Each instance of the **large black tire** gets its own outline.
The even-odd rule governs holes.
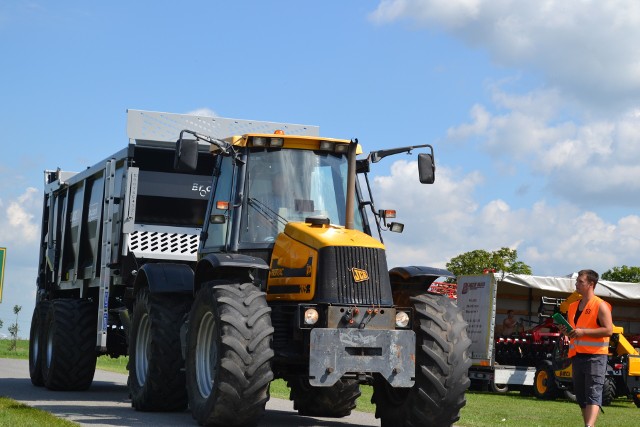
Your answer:
[[[301,415],[310,416],[340,418],[350,415],[351,411],[356,407],[356,401],[361,394],[358,381],[352,380],[340,380],[330,387],[315,387],[310,385],[308,380],[300,377],[296,377],[289,380],[288,384],[291,390],[290,394],[290,398],[294,403],[294,408]]]
[[[617,391],[615,382],[614,378],[609,377],[605,377],[603,388],[602,401],[602,406],[608,406],[612,403],[616,396]]]
[[[42,367],[43,383],[50,390],[85,390],[90,387],[95,372],[96,358],[97,308],[91,301],[76,299],[59,299],[51,302],[47,312],[43,359]]]
[[[43,386],[44,382],[42,372],[42,363],[44,356],[44,344],[46,340],[45,336],[46,324],[46,317],[49,305],[49,301],[40,301],[35,306],[32,318],[30,330],[29,349],[29,371],[32,384],[36,386]]]
[[[274,377],[271,367],[274,352],[270,346],[274,330],[271,324],[271,309],[267,304],[265,294],[250,282],[243,284],[219,281],[207,282],[197,294],[190,313],[187,340],[186,370],[189,405],[193,416],[201,425],[214,426],[247,426],[256,425],[264,413],[269,396],[269,385]]]
[[[151,294],[147,288],[138,293],[134,307],[129,348],[129,386],[133,408],[142,411],[181,411],[186,409],[188,403],[183,359],[180,342],[180,330],[190,306],[190,297],[186,295],[166,294]]]
[[[536,369],[534,380],[534,394],[538,399],[545,400],[553,400],[560,396],[561,392],[556,383],[555,376],[551,361],[544,360]]]
[[[460,418],[460,410],[466,404],[465,393],[470,384],[468,373],[471,362],[468,352],[471,342],[466,333],[467,324],[462,317],[460,309],[445,296],[426,294],[411,298],[415,313],[416,351],[416,373],[415,385],[411,388],[392,388],[385,379],[377,376],[374,385],[372,403],[376,404],[376,417],[381,419],[381,426],[435,426],[439,427],[450,426]]]

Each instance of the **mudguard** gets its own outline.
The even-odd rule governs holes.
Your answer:
[[[193,294],[194,275],[193,271],[187,264],[169,263],[148,263],[141,267],[137,274],[136,285],[136,290],[142,286],[144,278],[151,293],[186,293]]]

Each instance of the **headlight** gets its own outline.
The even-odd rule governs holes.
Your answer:
[[[395,321],[396,327],[401,328],[406,328],[409,324],[410,319],[408,314],[404,311],[400,311],[396,313],[396,317]]]
[[[305,325],[313,325],[317,322],[319,318],[319,314],[315,308],[309,308],[305,310],[304,315],[304,321]]]

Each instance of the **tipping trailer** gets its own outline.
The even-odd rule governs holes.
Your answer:
[[[304,415],[343,417],[354,409],[360,384],[373,384],[376,413],[383,425],[450,425],[458,419],[469,382],[466,325],[458,308],[446,297],[427,291],[437,274],[427,268],[400,266],[388,271],[382,230],[402,231],[402,224],[390,221],[396,212],[375,209],[368,178],[370,165],[392,155],[428,148],[417,157],[421,183],[434,182],[433,148],[425,144],[371,152],[366,158],[355,158],[362,150],[357,141],[320,137],[317,127],[129,110],[129,147],[78,174],[50,170],[46,176],[37,300],[32,323],[30,366],[32,383],[54,389],[85,389],[91,384],[97,354],[129,355],[129,385],[133,408],[145,411],[189,410],[201,425],[256,425],[264,412],[270,380],[281,377],[289,383],[295,410]]]

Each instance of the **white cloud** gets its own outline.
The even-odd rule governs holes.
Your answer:
[[[391,169],[391,176],[377,176],[373,181],[378,207],[398,209],[398,221],[405,223],[405,232],[401,234],[387,233],[383,236],[387,245],[390,267],[398,265],[425,265],[443,268],[453,256],[476,249],[495,250],[501,247],[518,249],[519,259],[531,266],[535,274],[563,275],[582,268],[593,268],[601,272],[617,265],[635,265],[640,247],[640,217],[635,215],[622,218],[614,222],[607,222],[594,212],[581,210],[575,204],[565,203],[552,206],[541,200],[525,208],[513,209],[503,200],[495,199],[481,206],[472,195],[483,181],[477,173],[462,175],[439,166],[435,185],[419,185],[415,162],[397,161]]]
[[[553,0],[526,2],[511,0],[383,0],[370,16],[371,21],[383,24],[399,20],[410,20],[421,26],[440,29],[464,41],[471,46],[486,49],[495,62],[511,67],[532,69],[541,74],[552,87],[560,88],[567,95],[584,102],[594,109],[616,107],[629,108],[640,95],[640,38],[640,3],[634,0],[605,1]]]
[[[41,206],[40,192],[32,187],[28,187],[25,192],[14,200],[6,202],[0,201],[0,230],[2,230],[2,235],[3,245],[9,246],[26,247],[31,245],[38,240],[38,235],[40,227],[39,221]]]

